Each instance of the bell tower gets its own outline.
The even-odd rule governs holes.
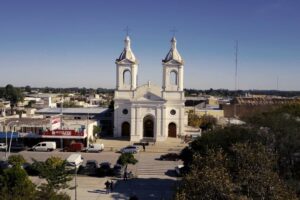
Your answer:
[[[131,44],[130,37],[127,35],[124,41],[125,45],[124,49],[118,59],[116,59],[116,90],[135,90],[137,86],[137,78],[138,64],[134,54],[131,49]]]
[[[183,66],[184,62],[179,53],[176,46],[177,42],[175,37],[174,36],[171,40],[171,48],[166,56],[164,60],[162,60],[163,68],[163,91],[170,92],[178,91],[182,92],[184,88],[183,87]]]

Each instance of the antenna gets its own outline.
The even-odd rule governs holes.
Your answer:
[[[238,42],[236,39],[235,50],[235,91],[237,91],[238,87],[238,81],[237,83],[238,79],[237,81],[238,69]]]
[[[235,92],[237,95],[238,84],[237,80],[238,70],[238,40],[236,40],[235,47]],[[238,102],[235,102],[234,105],[234,117],[237,117],[236,110],[236,103]]]
[[[169,31],[173,33],[173,37],[175,37],[176,32],[177,32],[179,31],[175,28],[177,27],[174,27]]]

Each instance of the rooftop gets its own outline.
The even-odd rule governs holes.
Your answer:
[[[99,114],[107,111],[108,109],[109,108],[97,107],[93,107],[91,108],[63,108],[62,111],[63,114]],[[35,112],[38,114],[60,114],[61,112],[61,108],[44,108],[37,111]]]

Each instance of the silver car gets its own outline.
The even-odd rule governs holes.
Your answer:
[[[139,151],[139,147],[132,145],[128,145],[130,146],[125,147],[120,150],[121,153],[138,153]]]

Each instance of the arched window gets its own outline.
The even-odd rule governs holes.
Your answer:
[[[178,80],[176,79],[178,79],[177,72],[175,71],[171,71],[170,74],[170,84],[173,85],[177,85],[178,84]]]
[[[131,85],[131,72],[129,70],[125,70],[123,73],[123,84],[126,85]]]

